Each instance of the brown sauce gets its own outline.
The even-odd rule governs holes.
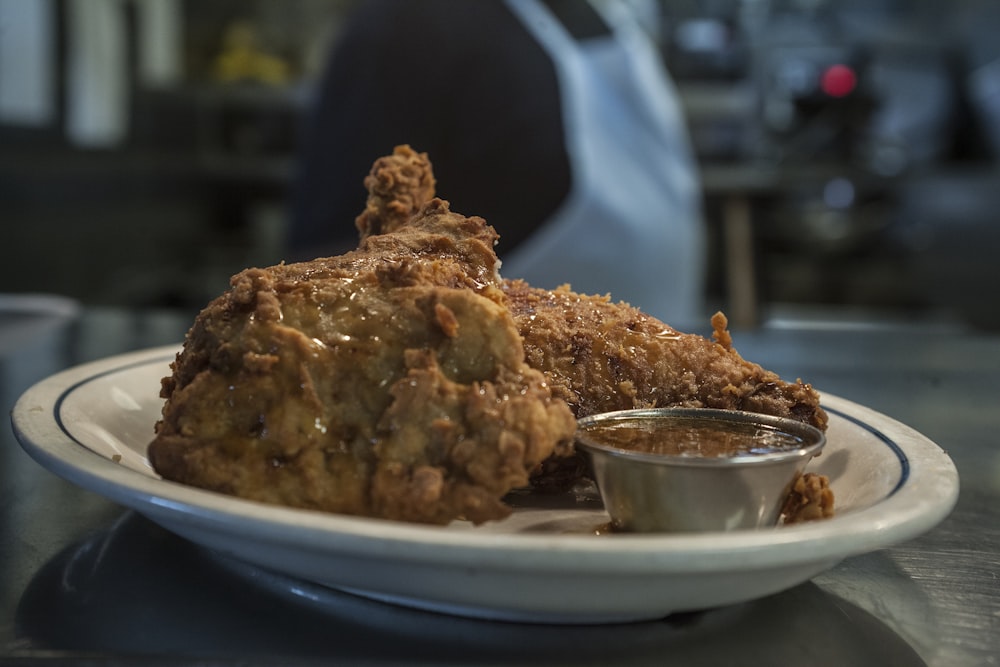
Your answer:
[[[806,444],[802,437],[774,428],[750,423],[727,422],[694,417],[665,419],[624,419],[588,425],[583,431],[587,439],[597,444],[636,452],[672,456],[715,458],[768,454],[798,449]]]

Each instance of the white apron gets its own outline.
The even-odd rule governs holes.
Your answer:
[[[612,2],[595,5],[615,35],[577,42],[543,4],[532,0],[506,0],[510,8],[553,59],[559,83],[571,174],[571,191],[552,217],[503,260],[502,273],[506,278],[523,278],[537,287],[552,288],[568,281],[578,293],[610,294],[615,301],[624,300],[668,322],[694,322],[701,319],[706,241],[701,219],[700,188],[682,114],[658,54],[624,2]]]

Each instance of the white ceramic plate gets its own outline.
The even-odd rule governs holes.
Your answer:
[[[74,483],[134,509],[176,533],[223,554],[294,577],[396,603],[469,616],[523,621],[596,623],[656,618],[677,611],[690,611],[749,600],[789,588],[830,568],[842,559],[910,539],[933,527],[950,512],[958,496],[958,476],[952,461],[938,446],[912,429],[870,409],[833,396],[823,397],[831,417],[826,450],[811,469],[830,476],[837,499],[838,516],[827,521],[764,530],[682,535],[596,535],[594,529],[608,520],[603,511],[588,504],[519,507],[509,519],[477,527],[459,521],[445,528],[342,516],[264,505],[161,480],[150,467],[144,454],[162,405],[157,391],[177,348],[168,347],[117,356],[64,371],[35,385],[19,399],[12,416],[16,435],[27,452],[48,469]]]

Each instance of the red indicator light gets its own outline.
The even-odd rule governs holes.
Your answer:
[[[827,95],[833,97],[843,97],[849,94],[855,89],[857,82],[857,78],[855,72],[850,67],[840,64],[836,64],[827,68],[823,73],[821,77],[820,84],[821,90]]]

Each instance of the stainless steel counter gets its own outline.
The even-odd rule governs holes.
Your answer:
[[[464,619],[399,608],[273,576],[230,562],[167,532],[138,515],[49,474],[22,452],[7,425],[0,434],[0,664],[293,664],[340,660],[354,663],[637,664],[980,665],[1000,664],[1000,361],[1000,338],[928,327],[804,326],[800,324],[734,333],[736,347],[747,357],[790,377],[802,376],[821,390],[862,403],[916,428],[949,451],[961,474],[962,492],[954,512],[939,527],[905,544],[850,559],[812,581],[761,600],[710,611],[675,615],[656,622],[591,627],[537,626]],[[28,383],[65,366],[126,351],[180,340],[192,314],[88,311],[72,325],[51,324],[57,336],[28,335],[0,342],[0,396],[6,410]]]

